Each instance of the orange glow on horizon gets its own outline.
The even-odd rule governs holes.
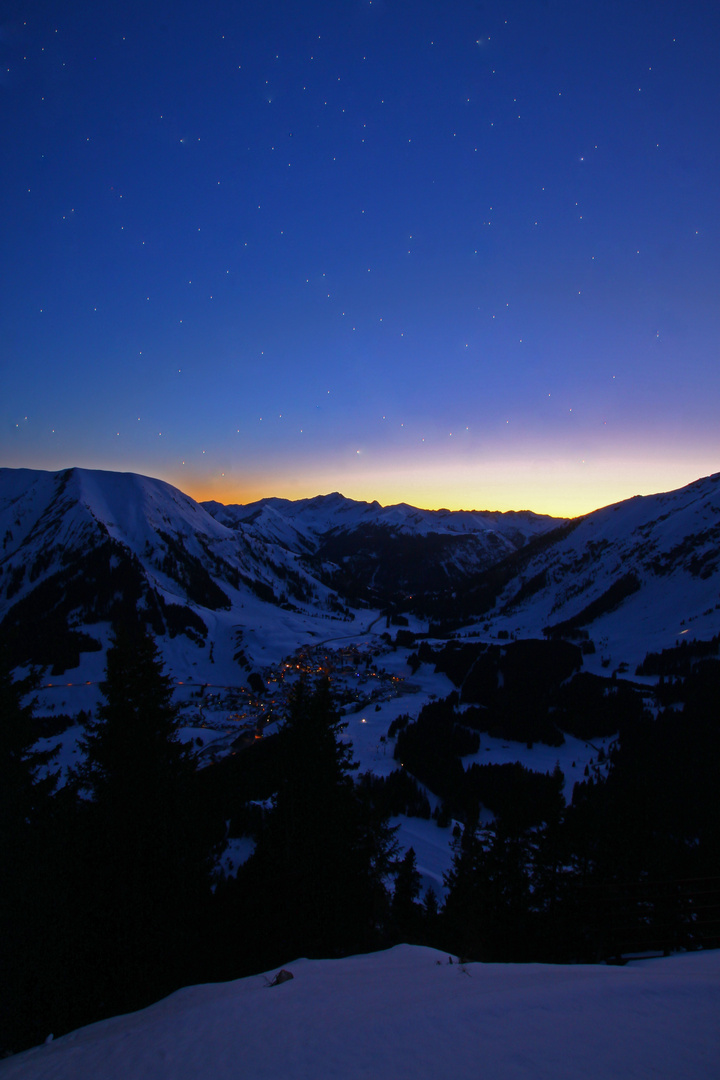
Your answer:
[[[481,469],[467,462],[443,462],[431,468],[420,469],[401,465],[365,471],[338,468],[336,472],[310,464],[302,475],[268,471],[260,475],[249,473],[247,477],[199,477],[189,485],[186,477],[167,478],[199,502],[213,500],[226,504],[246,504],[268,497],[296,500],[336,492],[356,501],[377,502],[384,506],[403,503],[427,509],[494,511],[527,510],[556,517],[571,518],[638,495],[647,495],[679,488],[714,471],[693,460],[661,460],[620,458],[613,460],[568,462],[557,459],[536,459],[489,463]]]

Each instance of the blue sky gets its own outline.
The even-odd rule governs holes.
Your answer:
[[[715,3],[512,1],[500,3],[369,0],[68,3],[7,4],[0,23],[0,117],[3,151],[0,309],[3,391],[0,407],[0,456],[4,465],[55,469],[75,465],[142,472],[169,480],[196,497],[245,502],[266,495],[301,497],[337,489],[350,497],[420,505],[578,513],[636,493],[670,489],[720,468],[719,223],[720,16]]]

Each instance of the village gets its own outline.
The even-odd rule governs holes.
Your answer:
[[[263,737],[269,727],[284,718],[290,693],[300,679],[314,680],[327,677],[341,715],[348,715],[418,691],[419,687],[400,676],[384,670],[377,662],[388,650],[387,646],[375,644],[369,647],[350,644],[331,649],[326,645],[305,646],[276,664],[249,675],[246,686],[219,687],[203,686],[181,705],[187,725],[204,730],[196,738],[199,762],[209,762],[228,752],[237,752]]]

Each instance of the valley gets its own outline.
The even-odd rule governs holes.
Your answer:
[[[80,728],[73,718],[97,709],[112,624],[137,612],[154,633],[180,709],[182,734],[202,767],[245,750],[277,729],[298,678],[328,678],[360,770],[386,777],[398,767],[390,727],[401,714],[416,722],[423,709],[457,689],[436,659],[444,647],[504,651],[516,641],[574,640],[587,679],[619,680],[649,709],[656,677],[634,674],[648,652],[673,647],[685,639],[709,639],[720,630],[720,476],[709,477],[677,492],[631,500],[566,523],[534,515],[436,511],[353,502],[336,494],[293,503],[271,498],[246,507],[198,504],[160,480],[76,469],[54,474],[0,469],[0,534],[4,536],[0,581],[0,636],[22,675],[33,664],[44,672],[37,692],[40,712],[60,718],[42,747],[59,740],[64,771],[77,763]],[[517,763],[544,774],[560,766],[568,802],[575,784],[600,768],[618,728],[604,721],[578,736],[566,730],[553,746],[531,737],[484,732],[479,750],[462,758],[463,765]],[[418,865],[424,882],[440,890],[451,859],[450,828],[422,824],[424,857]],[[400,844],[418,843],[419,819],[400,818]],[[424,788],[434,810],[443,801],[435,785]],[[528,667],[523,677],[533,698],[536,678]],[[528,698],[514,707],[528,711]]]

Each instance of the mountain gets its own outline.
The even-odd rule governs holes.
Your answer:
[[[411,1075],[419,1080],[451,1075],[459,1080],[550,1077],[557,1080],[652,1076],[658,1080],[709,1080],[717,1074],[717,1015],[720,1004],[720,952],[710,951],[618,966],[462,963],[431,948],[402,945],[386,951],[334,960],[298,960],[287,965],[291,978],[272,985],[277,972],[221,983],[188,987],[143,1010],[95,1023],[0,1063],[2,1080],[96,1080],[195,1080],[209,1076],[219,1080],[242,1075],[289,1080],[308,1077],[349,1080],[369,1076],[383,1080]]]
[[[470,581],[456,607],[456,619],[478,619],[517,637],[551,636],[612,642],[632,659],[650,649],[671,646],[681,636],[710,637],[720,629],[720,472],[675,491],[626,500],[573,520],[528,543],[516,553]]]
[[[551,526],[556,519],[526,511],[494,512],[435,510],[419,509],[404,503],[384,507],[375,501],[371,503],[350,500],[336,492],[328,495],[294,501],[270,497],[247,505],[225,505],[215,502],[207,502],[202,505],[220,521],[231,527],[253,524],[268,538],[274,533],[277,540],[281,541],[293,535],[288,531],[287,523],[294,527],[297,535],[317,544],[326,532],[350,532],[366,525],[383,526],[399,534],[426,535],[430,533],[452,535],[495,535],[506,540],[506,550],[523,542],[528,533],[535,533]]]
[[[528,512],[493,512],[425,510],[402,504],[383,507],[376,503],[351,501],[338,493],[301,500],[266,499],[244,506],[204,503],[204,507],[219,521],[240,534],[255,537],[306,556],[316,575],[351,601],[377,603],[402,601],[414,592],[457,588],[469,574],[476,573],[521,548],[530,539],[557,525],[559,520]]]
[[[136,475],[77,469],[54,472],[2,469],[0,473],[0,637],[14,666],[39,665],[52,681],[71,670],[74,689],[64,700],[52,689],[59,711],[94,707],[112,622],[140,611],[155,633],[168,670],[179,684],[247,690],[248,679],[267,692],[283,683],[280,662],[305,649],[302,670],[331,670],[348,708],[367,699],[350,685],[359,664],[370,665],[370,652],[393,649],[392,624],[407,628],[395,643],[411,647],[414,635],[456,636],[499,644],[510,638],[563,637],[581,643],[589,670],[634,671],[648,651],[669,648],[686,638],[710,639],[720,631],[720,473],[676,491],[628,500],[569,521],[523,513],[450,512],[356,502],[337,493],[298,501],[267,499],[245,506],[197,503],[167,483]],[[393,659],[392,679],[408,679],[407,651]],[[448,693],[452,684],[424,685],[422,671],[412,679],[427,693]],[[335,660],[309,656],[325,645]],[[385,655],[382,678],[391,679]]]
[[[52,664],[56,673],[77,664],[79,652],[102,647],[90,630],[135,608],[144,609],[157,632],[163,633],[168,625],[201,640],[208,631],[189,603],[213,609],[231,606],[229,598],[204,567],[208,559],[223,573],[222,552],[230,534],[191,500],[163,482],[128,474],[116,474],[74,469],[56,473],[3,469],[0,474],[0,531],[3,537],[2,572],[2,629],[15,663]]]
[[[432,578],[435,587],[452,586],[554,525],[554,520],[531,514],[478,514],[356,503],[337,494],[296,502],[270,498],[246,507],[197,503],[165,482],[135,475],[72,468],[57,473],[4,469],[0,471],[0,535],[3,539],[0,584],[1,631],[14,664],[51,666],[55,675],[78,665],[80,653],[102,650],[108,624],[134,610],[141,610],[159,638],[182,636],[199,650],[216,628],[229,629],[270,618],[269,608],[298,616],[295,636],[303,636],[308,618],[352,618],[347,601],[381,606],[391,602],[401,588]]]

